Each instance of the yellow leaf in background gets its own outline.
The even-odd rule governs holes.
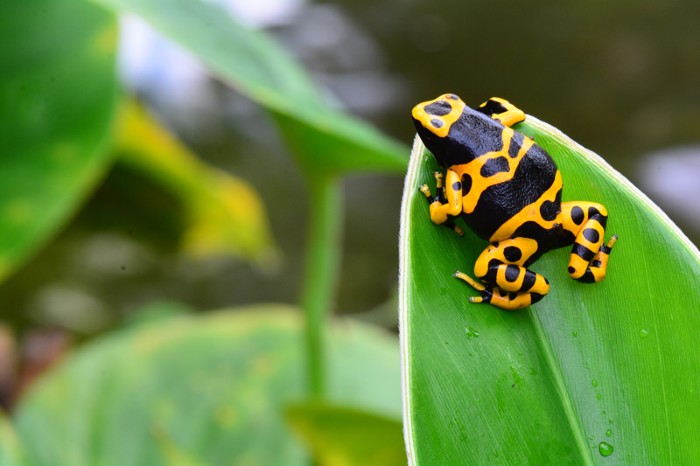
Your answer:
[[[257,194],[247,183],[229,174],[210,166],[203,162],[149,115],[139,104],[129,100],[122,108],[115,144],[121,161],[145,174],[176,196],[185,208],[188,222],[182,245],[186,252],[196,256],[208,256],[228,254],[250,260],[262,266],[270,266],[277,256],[264,206]]]
[[[151,431],[156,441],[163,464],[167,464],[171,466],[204,466],[204,463],[200,462],[196,456],[190,454],[178,445],[174,439],[169,436],[164,427],[160,426],[153,426]]]
[[[15,430],[9,421],[5,416],[3,411],[0,409],[0,465],[7,466],[20,466],[26,464],[24,460],[24,453],[22,445],[16,434]]]
[[[401,420],[352,407],[315,402],[288,404],[285,414],[286,420],[292,430],[313,453],[315,459],[320,466],[403,466],[407,464]]]

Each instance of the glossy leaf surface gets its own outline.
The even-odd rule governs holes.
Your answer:
[[[184,316],[137,325],[83,347],[54,371],[43,378],[20,404],[15,415],[16,430],[25,443],[32,466],[152,465],[163,464],[265,464],[308,465],[304,452],[288,431],[283,418],[284,405],[304,398],[304,372],[301,312],[287,307],[269,305],[202,316]],[[398,344],[395,338],[368,326],[343,322],[330,328],[328,336],[328,397],[332,402],[396,417],[401,413]]]
[[[456,269],[471,273],[476,259],[487,244],[469,230],[462,239],[450,230],[430,223],[427,201],[417,188],[424,182],[433,183],[434,160],[417,139],[406,181],[402,213],[401,256],[401,322],[408,457],[415,464],[690,464],[700,462],[700,423],[695,421],[700,408],[700,313],[700,257],[697,250],[657,207],[602,160],[545,123],[530,117],[516,128],[531,136],[552,155],[562,172],[564,181],[563,200],[587,200],[605,204],[610,214],[606,236],[616,233],[620,238],[611,255],[607,278],[600,284],[580,284],[567,276],[568,247],[550,252],[530,267],[550,279],[551,293],[534,306],[510,313],[485,304],[471,304],[466,300],[477,293],[451,275]]]
[[[117,88],[115,68],[116,22],[112,16],[94,5],[83,2],[31,1],[11,0],[3,3],[3,13],[0,17],[0,159],[0,280],[6,276],[50,237],[76,209],[79,203],[104,172],[109,160],[105,146],[116,104]]]
[[[294,61],[264,34],[244,26],[219,7],[207,2],[186,0],[95,0],[119,12],[137,14],[164,35],[188,49],[204,63],[212,73],[275,114],[280,120],[285,134],[304,166],[314,169],[333,172],[364,171],[403,172],[407,163],[403,146],[383,135],[365,123],[331,108],[322,98],[323,93]]]
[[[355,465],[372,466],[401,466],[406,464],[406,460],[401,421],[399,420],[356,409],[316,402],[290,405],[286,411],[286,419],[295,432],[310,449],[321,466],[351,466]]]

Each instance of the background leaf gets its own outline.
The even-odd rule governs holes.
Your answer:
[[[299,66],[262,33],[242,26],[226,12],[207,2],[185,0],[94,0],[121,13],[132,13],[141,17],[162,34],[190,50],[217,76],[276,115],[304,167],[329,171],[375,171],[404,172],[406,164],[405,150],[402,145],[386,137],[367,124],[333,109],[325,103],[317,87]]]
[[[276,255],[264,206],[256,192],[245,182],[222,171],[218,171],[202,162],[136,103],[130,100],[123,106],[115,144],[121,161],[149,176],[176,196],[184,206],[188,220],[183,246],[187,252],[197,255],[233,254],[262,263],[268,262]]]
[[[44,0],[29,2],[11,0],[3,3],[3,14],[0,18],[0,171],[0,279],[4,278],[53,234],[75,210],[79,203],[104,172],[109,160],[105,145],[115,108],[117,89],[115,72],[116,24],[112,16],[93,5],[82,2],[59,2]]]
[[[700,460],[696,439],[700,436],[700,424],[691,419],[700,409],[700,340],[696,337],[700,322],[700,259],[697,250],[655,205],[601,159],[546,124],[530,117],[516,129],[528,134],[549,151],[563,172],[563,200],[587,200],[605,203],[610,213],[606,236],[616,233],[620,238],[611,255],[607,278],[601,284],[587,285],[570,280],[566,271],[569,248],[550,252],[531,267],[549,278],[552,292],[537,305],[511,314],[488,305],[468,304],[467,297],[476,293],[450,275],[456,268],[469,272],[486,243],[468,231],[464,238],[430,223],[427,203],[417,186],[430,180],[437,165],[417,139],[405,184],[401,242],[401,288],[402,354],[407,394],[405,413],[409,454],[415,464],[601,464],[693,464]]]
[[[82,348],[55,371],[43,378],[18,407],[14,418],[20,438],[27,439],[27,454],[35,466],[61,464],[80,465],[145,465],[170,464],[173,460],[183,464],[307,464],[303,450],[286,431],[282,412],[285,404],[302,398],[304,392],[300,312],[284,306],[259,306],[233,312],[221,312],[201,317],[187,316],[138,326],[122,331]],[[328,398],[333,402],[396,417],[400,414],[398,344],[394,338],[367,326],[346,322],[335,326],[328,332]]]
[[[324,403],[313,402],[296,404],[287,407],[286,418],[297,434],[310,448],[320,465],[327,466],[398,466],[406,464],[406,459],[401,420],[377,415],[373,413]]]
[[[14,430],[2,411],[0,411],[0,466],[21,466],[26,465],[24,458],[22,447]]]

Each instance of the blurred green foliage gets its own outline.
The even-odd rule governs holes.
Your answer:
[[[301,313],[289,306],[261,305],[247,308],[221,311],[204,316],[190,315],[153,320],[118,331],[82,348],[56,370],[42,379],[13,413],[18,434],[24,442],[29,466],[65,464],[90,466],[95,465],[220,464],[307,465],[307,456],[286,428],[283,414],[286,403],[303,400],[305,396],[303,337]],[[327,398],[335,403],[392,417],[398,426],[401,410],[398,349],[395,338],[367,325],[340,323],[329,329]],[[396,431],[386,435],[396,443]],[[361,432],[365,426],[360,422],[356,427]]]
[[[331,108],[306,73],[261,32],[255,31],[241,25],[222,10],[212,5],[184,0],[95,0],[121,13],[133,13],[148,21],[155,29],[192,52],[217,76],[277,116],[288,144],[305,169],[315,174],[338,174],[352,171],[402,173],[407,163],[406,148],[383,135],[365,123]]]
[[[263,267],[275,260],[275,253],[263,203],[249,185],[243,181],[203,163],[164,129],[136,102],[128,101],[122,107],[115,138],[114,149],[121,161],[159,183],[180,200],[186,213],[186,228],[182,246],[186,252],[199,256],[206,255],[233,254],[255,262]]]
[[[24,455],[24,451],[22,446],[12,425],[2,412],[0,410],[0,465],[5,466],[22,466],[27,464]]]
[[[400,466],[406,464],[406,456],[404,447],[402,425],[398,420],[357,409],[316,402],[289,405],[286,410],[286,417],[296,433],[309,447],[321,466],[350,466],[354,465],[377,466]]]
[[[309,268],[302,298],[307,313],[270,306],[215,315],[178,317],[183,307],[163,305],[130,325],[76,351],[56,369],[33,382],[12,413],[18,435],[4,420],[0,433],[3,461],[31,466],[60,464],[306,464],[308,457],[287,432],[282,416],[285,403],[313,394],[338,404],[393,418],[396,426],[400,412],[398,347],[395,337],[361,325],[327,324],[339,259],[341,174],[353,171],[402,172],[406,162],[405,149],[367,125],[326,105],[303,71],[262,34],[244,27],[217,8],[204,2],[99,2],[119,13],[136,13],[176,41],[191,49],[210,69],[271,112],[305,172],[312,196],[311,240],[308,247]],[[0,89],[9,99],[0,123],[7,156],[0,161],[0,207],[5,212],[0,223],[0,273],[7,275],[65,225],[117,154],[121,163],[161,186],[178,201],[185,214],[182,250],[199,255],[233,254],[266,267],[273,261],[275,252],[263,204],[248,184],[203,163],[130,99],[119,97],[115,67],[116,17],[92,3],[44,0],[30,4],[12,2],[0,28],[0,37],[21,37],[19,45],[5,39]],[[348,429],[338,424],[338,439]],[[357,430],[373,423],[354,422]],[[396,430],[387,434],[397,446]],[[363,454],[373,456],[371,445]]]
[[[0,280],[4,279],[49,239],[63,224],[104,174],[110,160],[107,142],[118,98],[116,71],[115,67],[117,31],[115,17],[95,6],[84,2],[72,3],[43,0],[29,3],[14,0],[4,3],[0,23],[2,38],[0,44],[0,140]]]

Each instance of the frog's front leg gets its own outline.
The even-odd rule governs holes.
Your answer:
[[[513,238],[492,244],[484,250],[477,260],[474,269],[476,275],[484,284],[478,282],[462,272],[456,272],[454,276],[466,282],[476,289],[481,292],[481,297],[470,297],[470,302],[477,303],[486,302],[506,310],[513,310],[522,308],[535,303],[541,299],[548,293],[550,288],[549,283],[545,277],[528,269],[523,265],[537,252],[538,246],[536,240],[525,238]]]
[[[461,237],[464,233],[463,230],[454,223],[454,218],[462,212],[462,188],[460,179],[458,174],[451,170],[447,170],[445,177],[445,184],[443,184],[443,175],[439,172],[434,173],[436,181],[436,196],[431,200],[431,195],[429,187],[425,184],[420,187],[420,191],[426,196],[430,202],[430,217],[432,222],[436,224],[445,226],[455,230]]]
[[[575,236],[569,262],[568,271],[571,277],[579,281],[589,283],[602,281],[605,277],[610,252],[617,239],[616,235],[612,236],[608,243],[604,245],[604,237],[607,218],[607,210],[603,205],[589,202],[566,202],[561,205],[564,222],[562,227]]]

